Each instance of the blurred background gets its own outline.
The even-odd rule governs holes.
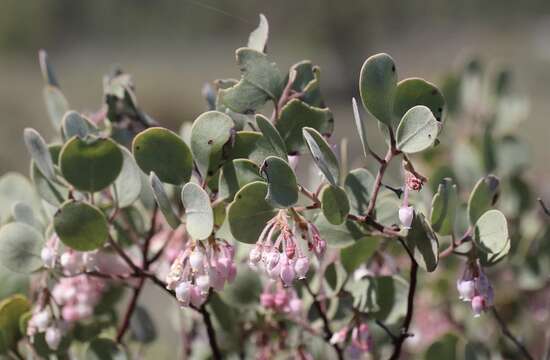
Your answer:
[[[518,134],[529,140],[534,160],[529,176],[544,192],[550,165],[548,154],[550,94],[550,2],[546,0],[437,0],[415,1],[392,0],[332,1],[328,0],[272,1],[236,0],[183,0],[179,1],[111,0],[80,1],[68,0],[45,0],[37,1],[3,0],[0,15],[0,173],[13,170],[28,174],[28,158],[21,136],[24,127],[33,127],[46,136],[53,134],[42,99],[42,82],[37,55],[38,49],[46,49],[71,108],[84,112],[97,110],[102,102],[102,77],[116,64],[133,75],[140,107],[168,128],[178,129],[182,122],[194,120],[206,107],[200,91],[204,83],[219,78],[240,77],[234,61],[234,49],[246,45],[249,33],[257,26],[259,13],[265,13],[270,23],[269,54],[282,70],[303,59],[309,59],[321,66],[323,94],[336,119],[336,138],[350,135],[355,131],[352,124],[350,98],[357,95],[357,81],[360,67],[365,58],[377,52],[388,52],[396,60],[400,79],[414,75],[438,83],[448,71],[459,69],[468,56],[479,55],[492,67],[506,67],[513,70],[517,91],[530,99],[531,115]],[[352,156],[359,153],[359,142],[351,136]],[[169,307],[164,314],[167,320],[175,309]],[[166,355],[172,350],[165,347],[157,351]],[[169,301],[150,297],[149,301]]]

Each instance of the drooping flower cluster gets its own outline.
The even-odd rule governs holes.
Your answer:
[[[309,253],[314,252],[318,257],[324,253],[326,246],[326,241],[322,239],[318,230],[315,225],[307,221],[298,215],[295,216],[291,228],[285,211],[279,211],[266,225],[260,235],[255,247],[249,252],[249,265],[253,268],[259,268],[264,270],[271,279],[275,279],[280,278],[285,287],[291,286],[295,278],[304,279],[309,269],[310,264]],[[296,234],[306,242],[307,250],[304,251],[299,243],[298,243]]]
[[[52,290],[52,295],[57,305],[61,307],[61,318],[69,324],[85,319],[93,315],[94,308],[99,303],[106,288],[106,283],[104,279],[100,278],[83,275],[78,276],[62,278],[56,284]]]
[[[459,293],[459,298],[464,301],[471,302],[472,309],[475,317],[479,317],[481,313],[485,311],[493,305],[494,297],[494,291],[488,279],[479,263],[475,261],[470,261],[467,264],[461,278],[457,280],[457,289]]]
[[[279,313],[299,316],[303,309],[302,301],[298,296],[295,289],[282,287],[280,282],[270,279],[264,288],[262,293],[260,296],[260,304],[266,309]]]
[[[166,280],[168,289],[175,290],[176,297],[181,306],[188,306],[191,304],[197,307],[202,305],[206,299],[211,288],[217,291],[223,290],[225,284],[234,281],[236,274],[236,266],[234,262],[234,250],[233,246],[224,241],[209,240],[206,245],[201,242],[190,242],[186,248],[180,252],[172,264]]]
[[[356,323],[351,328],[347,325],[333,334],[330,340],[330,344],[342,344],[346,341],[351,329],[350,343],[346,350],[349,358],[354,359],[358,359],[362,357],[364,353],[371,351],[373,348],[373,339],[368,324],[364,323]]]

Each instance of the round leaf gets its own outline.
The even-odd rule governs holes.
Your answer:
[[[435,85],[420,78],[409,78],[401,81],[397,84],[397,88],[395,93],[394,108],[394,114],[397,119],[401,119],[408,110],[417,105],[423,105],[429,108],[437,121],[442,121],[445,104],[445,100],[442,93]]]
[[[8,269],[15,272],[22,273],[30,273],[39,269],[42,265],[42,261],[40,255],[44,241],[43,237],[35,228],[23,223],[17,222],[7,224],[0,228],[0,263]]]
[[[242,242],[254,244],[258,239],[258,237],[268,221],[275,216],[276,211],[270,203],[265,199],[267,194],[267,184],[263,182],[253,182],[246,185],[235,195],[235,200],[228,206],[228,220],[231,232],[235,239]]]
[[[496,198],[499,188],[500,180],[495,175],[488,175],[478,181],[471,193],[469,198],[467,210],[469,218],[471,224],[475,224],[481,215],[491,208]]]
[[[4,223],[10,218],[12,206],[17,202],[23,202],[35,205],[37,202],[32,184],[21,174],[13,172],[9,172],[0,177],[0,222]]]
[[[424,150],[430,147],[435,141],[439,133],[441,124],[437,121],[429,108],[423,105],[419,105],[412,108],[406,112],[398,126],[396,133],[397,148],[405,153],[416,153]]]
[[[278,157],[270,156],[264,162],[261,167],[262,175],[266,178],[268,186],[268,191],[266,196],[266,200],[273,204],[275,207],[286,208],[295,204],[298,199],[298,187],[295,174],[287,162]]]
[[[354,242],[366,237],[366,234],[362,232],[360,227],[355,221],[347,220],[343,223],[339,225],[334,225],[329,222],[326,217],[320,214],[315,220],[315,224],[319,231],[322,238],[326,240],[331,247],[340,248],[352,245]]]
[[[229,141],[234,123],[228,115],[217,111],[210,111],[202,114],[197,118],[193,124],[191,132],[191,149],[198,168],[203,177],[212,176],[217,169],[222,158],[222,150],[224,145]]]
[[[27,298],[21,295],[14,295],[0,302],[0,353],[6,352],[6,350],[15,348],[18,340],[22,338],[25,334],[22,334],[19,327],[19,321],[22,316],[31,309],[31,305]]]
[[[65,179],[78,190],[91,192],[95,192],[105,188],[114,182],[122,169],[123,161],[123,155],[118,145],[113,141],[109,139],[87,137],[86,139],[81,139],[77,137],[72,137],[63,147],[59,156],[59,163],[61,171]]]
[[[78,251],[91,251],[100,248],[107,240],[109,235],[107,220],[101,211],[93,205],[78,201],[67,201],[54,216],[53,222],[55,231],[63,243],[69,247]]]
[[[132,145],[133,153],[137,163],[141,170],[147,174],[153,171],[159,178],[163,182],[175,185],[179,185],[189,181],[193,167],[193,162],[191,152],[188,147],[179,136],[167,129],[158,127],[152,127],[138,134],[135,138]]]
[[[374,253],[380,244],[377,238],[371,237],[367,237],[362,239],[347,247],[340,250],[340,259],[343,266],[347,273],[351,273],[355,271],[359,266],[367,261]]]
[[[392,58],[387,54],[382,53],[371,56],[367,59],[363,65],[361,70],[359,87],[362,100],[365,107],[370,113],[380,121],[388,126],[392,126],[394,93],[395,93],[397,81],[397,74],[395,64]]]
[[[246,184],[255,181],[262,181],[263,179],[259,174],[259,167],[252,161],[245,159],[238,159],[228,162],[224,165],[219,179],[218,192],[218,198],[233,200],[235,193]]]
[[[78,113],[74,111],[69,111],[64,115],[62,123],[63,134],[67,140],[75,136],[81,138],[85,138],[88,134],[97,132],[97,128],[87,119]]]
[[[499,254],[506,249],[510,240],[508,232],[507,221],[504,215],[498,210],[493,209],[486,212],[478,219],[475,225],[473,238],[477,247],[485,253],[494,254]]]
[[[340,178],[340,171],[338,161],[335,155],[327,142],[319,132],[312,128],[307,127],[303,129],[303,136],[307,144],[314,161],[329,183],[330,183],[334,186],[338,186],[338,182]]]
[[[375,178],[368,170],[361,168],[353,170],[347,175],[344,183],[347,194],[348,194],[351,208],[351,213],[355,215],[361,215],[365,213],[368,207],[373,189],[374,188]]]
[[[187,183],[182,190],[182,200],[186,216],[186,229],[192,238],[200,240],[208,238],[212,232],[214,224],[214,217],[208,194],[198,185],[194,183]]]
[[[350,204],[345,190],[340,187],[329,185],[323,188],[321,195],[321,202],[323,214],[330,223],[334,225],[340,225],[345,221],[350,210]]]

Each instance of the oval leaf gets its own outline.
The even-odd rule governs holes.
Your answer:
[[[351,171],[346,177],[344,184],[350,201],[351,213],[355,215],[361,215],[365,213],[368,208],[375,181],[375,177],[367,169],[359,168]]]
[[[231,232],[235,239],[239,241],[252,244],[256,242],[262,230],[268,221],[275,216],[276,211],[270,203],[265,199],[268,191],[267,184],[263,182],[253,182],[246,185],[235,195],[235,200],[229,205],[227,216]]]
[[[140,178],[142,175],[130,151],[125,148],[121,147],[121,149],[123,156],[123,164],[119,175],[114,183],[119,208],[124,208],[131,205],[139,198],[142,187],[142,183]]]
[[[222,158],[222,150],[224,145],[229,141],[234,124],[230,117],[223,113],[216,111],[211,111],[201,114],[194,122],[191,131],[191,149],[198,168],[203,177],[212,176],[217,169]]]
[[[252,161],[245,159],[236,159],[225,164],[220,175],[218,189],[218,198],[233,200],[235,194],[245,185],[254,181],[262,181],[263,179],[259,173],[260,171],[258,166]]]
[[[87,119],[78,113],[74,111],[68,111],[64,116],[62,121],[62,125],[63,133],[66,139],[70,139],[74,136],[81,138],[85,138],[88,134],[96,132],[97,130],[93,124]]]
[[[42,265],[42,261],[40,255],[44,241],[43,236],[34,228],[26,224],[17,222],[18,223],[10,223],[0,228],[0,263],[8,269],[15,272],[22,273],[30,273],[39,269]]]
[[[147,174],[153,171],[159,178],[163,182],[175,185],[179,185],[189,181],[193,167],[193,161],[190,149],[177,134],[167,129],[158,127],[152,127],[138,134],[135,138],[132,145],[132,150],[137,163],[141,170]]]
[[[435,270],[437,266],[439,258],[439,254],[438,249],[439,245],[437,236],[430,227],[423,214],[415,212],[414,218],[410,229],[407,235],[406,240],[408,248],[413,254],[416,261],[420,267],[429,272],[431,272]]]
[[[397,84],[397,88],[395,93],[394,106],[395,119],[401,119],[408,110],[417,105],[423,105],[429,108],[437,121],[442,121],[445,104],[445,100],[442,93],[435,85],[420,78],[409,78],[401,81]]]
[[[275,207],[284,208],[290,207],[296,203],[298,199],[298,187],[295,174],[286,161],[278,157],[270,156],[265,160],[260,169],[263,176],[266,178],[268,186],[268,191],[266,196],[266,200],[273,204]]]
[[[361,120],[357,103],[355,98],[352,98],[352,104],[353,112],[355,123],[361,142],[363,150],[364,156],[367,157],[369,152],[369,147],[367,141],[367,127],[365,122]]]
[[[59,129],[64,115],[69,109],[69,105],[65,97],[59,88],[51,85],[46,85],[43,91],[43,95],[49,117],[55,129]]]
[[[55,232],[64,244],[73,249],[79,251],[91,251],[99,248],[107,241],[109,234],[107,220],[101,211],[93,205],[78,201],[67,201],[54,216],[53,223]]]
[[[352,245],[347,247],[340,250],[340,259],[344,268],[346,272],[351,273],[355,271],[360,265],[364,263],[374,254],[380,243],[377,238],[371,237],[366,237],[357,242]]]
[[[405,153],[416,153],[424,150],[430,147],[435,142],[440,130],[440,124],[435,118],[430,109],[422,105],[418,105],[407,111],[401,120],[397,129],[396,134],[397,148]]]
[[[331,149],[329,145],[322,135],[314,129],[307,127],[303,129],[303,136],[307,144],[314,161],[329,183],[330,183],[334,186],[338,186],[338,182],[340,178],[340,170],[337,158]]]
[[[50,152],[46,143],[40,134],[35,130],[31,128],[26,128],[24,131],[24,142],[34,162],[38,168],[46,178],[51,179],[55,179],[55,172],[53,162],[51,157]]]
[[[192,238],[199,240],[205,239],[209,237],[213,230],[214,222],[214,217],[208,194],[198,185],[194,183],[188,183],[183,187],[181,197],[185,209],[186,219],[186,229]]]
[[[73,137],[62,148],[59,158],[59,163],[61,171],[65,179],[77,189],[81,191],[95,192],[105,188],[114,182],[122,169],[123,161],[123,155],[118,145],[113,141],[109,139],[87,137],[86,139],[81,139],[77,137]]]
[[[151,172],[150,177],[150,182],[154,197],[157,203],[159,208],[163,214],[168,224],[174,229],[175,229],[181,224],[180,220],[174,211],[172,204],[161,182],[154,172]]]
[[[467,211],[470,222],[472,225],[476,223],[480,216],[493,206],[498,194],[500,181],[499,178],[493,175],[488,175],[478,181],[471,193],[468,202],[468,207]]]
[[[363,103],[366,109],[381,122],[389,126],[392,126],[393,112],[393,102],[397,81],[397,76],[396,67],[393,59],[388,54],[382,53],[369,57],[362,66],[360,77],[360,92]]]
[[[458,197],[456,185],[452,183],[452,179],[446,177],[440,184],[437,192],[434,196],[432,201],[431,220],[432,228],[438,233],[442,235],[451,235],[453,231],[458,201]]]
[[[36,165],[34,161],[31,161],[31,172],[30,170],[31,179],[40,197],[50,204],[57,207],[65,201],[68,195],[68,189],[60,184],[52,181],[45,177]],[[48,146],[53,162],[58,163],[59,156],[62,146],[58,144],[53,144]]]
[[[256,121],[258,126],[262,133],[263,137],[259,141],[258,146],[267,148],[272,155],[278,156],[282,159],[287,160],[287,153],[285,144],[282,138],[277,129],[273,126],[271,122],[262,115],[256,115]]]
[[[345,221],[350,210],[349,200],[345,191],[343,188],[337,186],[327,185],[323,190],[320,197],[321,199],[322,210],[323,214],[330,223],[334,225],[340,225]]]
[[[13,349],[17,347],[17,343],[22,337],[26,335],[21,332],[19,326],[20,318],[31,309],[31,305],[28,299],[21,295],[17,294],[3,300],[0,304],[0,353],[5,353],[8,349]]]
[[[508,232],[507,220],[504,215],[500,211],[493,209],[486,212],[479,218],[475,224],[473,238],[477,247],[484,252],[490,254],[501,254],[501,252],[509,250],[508,244],[510,240]]]

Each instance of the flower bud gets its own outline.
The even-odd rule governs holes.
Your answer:
[[[268,308],[272,308],[274,305],[274,295],[270,293],[262,293],[260,296],[260,302],[263,307]]]
[[[187,306],[189,304],[191,295],[191,284],[188,282],[184,281],[177,285],[175,289],[176,298],[183,306]]]
[[[274,299],[274,303],[275,307],[280,308],[284,307],[287,303],[288,299],[287,292],[284,290],[280,290],[275,294]]]
[[[475,294],[475,285],[474,281],[470,280],[459,280],[457,283],[457,289],[459,293],[459,299],[463,300],[464,301],[471,301]]]
[[[199,286],[192,286],[191,289],[191,304],[196,307],[200,307],[204,302],[206,299],[206,293],[202,293],[198,287]]]
[[[400,221],[405,229],[410,229],[411,227],[414,216],[414,208],[410,206],[402,206],[399,210],[399,217]]]
[[[295,298],[289,301],[289,311],[294,314],[298,314],[301,312],[302,308],[302,302],[299,298]]]
[[[45,340],[51,350],[57,350],[60,344],[62,336],[61,332],[58,328],[54,327],[49,327],[46,331],[45,336]]]
[[[291,286],[293,281],[294,281],[295,276],[295,272],[293,267],[290,261],[286,261],[282,266],[281,269],[280,276],[284,286],[286,287]]]
[[[45,268],[54,268],[55,266],[56,260],[57,258],[56,253],[54,249],[48,246],[46,246],[42,249],[41,254],[41,258],[44,263]]]
[[[48,310],[45,309],[41,311],[34,314],[32,318],[33,325],[37,327],[39,331],[44,331],[50,323],[51,318],[50,314]]]
[[[306,257],[300,257],[296,260],[295,265],[295,270],[296,274],[299,279],[305,279],[307,273],[309,269],[309,259]]]
[[[195,271],[201,271],[204,265],[204,257],[201,251],[197,250],[196,250],[191,253],[191,254],[189,258],[189,262],[191,266],[191,268]]]
[[[254,265],[258,264],[262,257],[262,252],[261,245],[257,245],[250,251],[249,256],[249,263],[253,265]]]
[[[477,295],[472,298],[472,304],[471,302],[473,313],[474,311],[474,317],[479,317],[481,313],[485,310],[486,310],[486,301],[484,297],[482,296]]]

